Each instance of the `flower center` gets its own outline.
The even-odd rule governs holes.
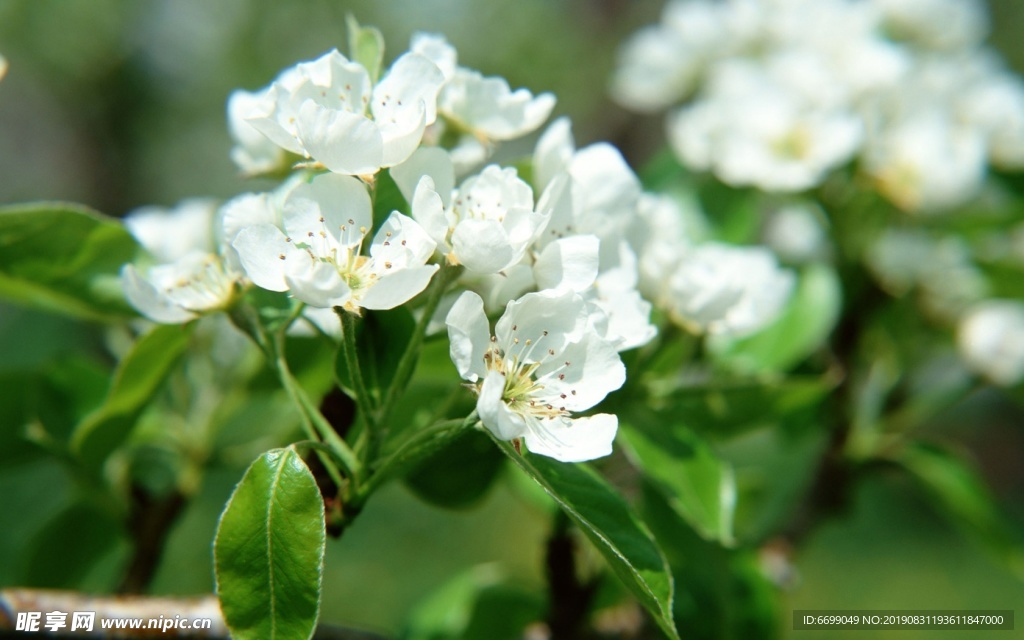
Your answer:
[[[563,406],[556,406],[545,393],[545,381],[556,376],[560,381],[565,378],[564,372],[572,363],[565,362],[553,371],[537,377],[537,372],[548,359],[555,356],[554,349],[548,349],[539,361],[532,359],[531,355],[541,340],[548,335],[546,330],[538,340],[528,339],[524,341],[525,348],[514,354],[510,354],[496,344],[496,339],[492,337],[492,345],[483,355],[488,370],[501,373],[505,379],[502,400],[510,410],[528,417],[551,419],[569,417],[571,413]],[[514,337],[513,342],[514,347],[520,345],[520,338]],[[513,326],[513,334],[517,330]]]

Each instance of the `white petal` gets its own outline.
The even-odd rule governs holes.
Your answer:
[[[592,235],[583,235],[559,239],[544,248],[534,265],[534,270],[538,288],[545,289],[571,290],[581,292],[594,284],[598,271],[598,255],[600,243],[597,237]]]
[[[440,70],[447,80],[454,75],[457,64],[457,53],[454,47],[449,44],[443,36],[419,32],[413,34],[410,45],[410,50],[431,60]]]
[[[160,293],[153,284],[141,277],[133,265],[127,263],[121,271],[121,285],[127,300],[136,310],[154,322],[165,324],[177,324],[186,322],[196,317],[196,315],[174,304]]]
[[[530,356],[523,356],[521,360],[538,361],[546,359],[551,355],[556,358],[565,347],[567,342],[579,339],[586,324],[583,299],[573,292],[541,291],[527,294],[508,304],[505,312],[496,324],[494,334],[498,343],[508,356],[529,352]]]
[[[390,169],[390,175],[395,181],[407,202],[412,202],[420,180],[424,176],[429,176],[433,182],[432,188],[438,193],[444,206],[449,206],[452,191],[455,185],[455,172],[450,156],[444,148],[438,147],[420,147],[404,162],[394,166]]]
[[[343,305],[351,299],[351,290],[347,284],[341,277],[336,267],[332,264],[316,260],[310,260],[307,255],[306,260],[298,262],[299,267],[291,266],[285,274],[285,280],[295,298],[315,307],[326,308]]]
[[[383,155],[381,163],[381,167],[390,167],[401,163],[407,160],[420,144],[426,127],[426,107],[421,100],[415,110],[407,109],[385,121],[378,121],[383,142]]]
[[[223,241],[229,244],[234,240],[242,229],[248,226],[262,224],[279,225],[281,221],[281,213],[270,193],[246,193],[235,197],[223,204],[218,213]]]
[[[375,120],[382,124],[394,118],[400,120],[404,119],[403,110],[418,108],[419,103],[423,105],[425,124],[431,124],[435,121],[437,111],[436,107],[437,95],[445,80],[444,74],[429,58],[410,51],[398,58],[392,65],[388,73],[374,89],[371,107]]]
[[[250,280],[261,288],[279,292],[288,290],[289,286],[284,277],[294,261],[310,261],[309,256],[286,240],[286,236],[274,225],[261,224],[247,227],[239,232],[232,245],[238,253],[242,266]]]
[[[496,371],[490,371],[484,379],[477,402],[477,411],[485,427],[500,439],[507,441],[527,434],[526,422],[522,416],[511,411],[504,402],[502,398],[506,379],[504,375]]]
[[[447,116],[471,130],[480,133],[493,140],[511,140],[534,130],[548,117],[555,104],[554,96],[546,93],[535,97],[526,89],[511,91],[507,82],[503,78],[493,77],[486,78],[477,72],[459,68],[446,85],[439,98],[440,108]]]
[[[475,293],[466,290],[455,302],[446,318],[450,343],[450,355],[458,370],[461,377],[474,383],[487,373],[484,356],[490,345],[490,334],[482,299]]]
[[[580,341],[567,344],[556,356],[546,359],[537,370],[536,379],[544,385],[543,393],[537,397],[559,407],[563,407],[574,412],[589,409],[604,399],[607,394],[621,387],[626,377],[625,368],[615,348],[607,341],[593,333],[587,333]]]
[[[381,132],[375,123],[361,115],[344,110],[337,110],[324,107],[311,100],[307,100],[301,105],[298,115],[298,132],[304,146],[310,157],[320,162],[333,172],[351,175],[375,174],[383,164],[384,144]]]
[[[306,156],[306,151],[297,137],[297,127],[291,120],[294,115],[293,110],[290,106],[291,93],[279,85],[275,84],[258,96],[258,102],[254,102],[248,115],[245,119],[252,127],[279,147],[296,154]]]
[[[436,248],[436,244],[422,227],[414,220],[396,211],[388,217],[375,236],[370,252],[376,264],[390,263],[391,266],[386,268],[400,269],[422,266],[433,254]]]
[[[425,289],[434,273],[440,268],[437,264],[417,267],[398,269],[391,273],[386,273],[364,294],[359,302],[360,306],[370,309],[384,310],[394,308],[410,300]]]
[[[429,175],[422,177],[416,187],[415,193],[411,203],[411,209],[412,217],[423,227],[439,246],[447,247],[448,239],[449,224],[441,197],[436,191],[433,179]]]
[[[358,244],[372,225],[372,206],[366,186],[361,180],[350,176],[333,174],[322,174],[313,178],[311,182],[297,186],[289,194],[285,202],[284,224],[285,228],[294,241],[310,244],[318,255],[327,255],[335,239],[343,246],[352,246]],[[317,247],[325,241],[328,246],[323,252],[317,251]],[[329,238],[323,238],[322,231]]]
[[[456,258],[469,270],[481,273],[496,273],[516,262],[516,256],[507,234],[501,223],[495,220],[486,220],[469,219],[459,222],[452,234],[451,242]]]
[[[599,458],[610,454],[617,429],[617,416],[609,414],[598,414],[593,416],[571,420],[542,420],[532,424],[525,438],[526,447],[532,453],[548,456],[563,462],[580,462]]]
[[[569,163],[575,151],[575,144],[571,130],[571,122],[568,117],[561,117],[554,121],[544,132],[537,143],[533,158],[534,176],[534,184],[539,190],[543,190],[557,174],[568,169]]]

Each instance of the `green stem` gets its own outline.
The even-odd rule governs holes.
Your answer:
[[[474,410],[466,418],[441,421],[416,432],[380,463],[362,487],[359,496],[364,500],[384,483],[398,474],[401,470],[410,466],[428,456],[478,422],[478,413]]]
[[[387,426],[392,413],[412,374],[429,324],[450,284],[456,280],[462,271],[462,267],[444,264],[431,284],[426,303],[408,344],[398,363],[395,374],[383,398],[379,423]]]
[[[229,315],[234,324],[244,331],[262,351],[276,373],[283,387],[300,414],[302,427],[310,439],[324,441],[334,454],[330,459],[325,459],[322,452],[318,452],[329,474],[339,488],[346,487],[346,482],[338,473],[334,460],[338,462],[348,478],[357,486],[362,479],[363,468],[358,458],[347,444],[336,432],[308,397],[291,372],[285,356],[286,330],[302,312],[303,305],[297,305],[275,336],[271,336],[263,325],[255,309],[248,305],[239,304],[230,310]]]
[[[334,452],[334,456],[340,463],[347,476],[358,486],[362,478],[362,464],[349,446],[338,434],[309,398],[291,372],[285,356],[283,338],[276,341],[275,369],[285,389],[302,414],[304,423],[311,439],[321,439]],[[332,473],[332,478],[339,486],[343,486],[341,478],[335,478]],[[332,469],[333,465],[324,464],[328,469]]]
[[[373,435],[376,425],[374,404],[365,383],[359,363],[356,340],[356,317],[337,306],[335,310],[342,324],[343,338],[341,347],[351,378],[356,396],[355,401],[365,423],[364,428]]]

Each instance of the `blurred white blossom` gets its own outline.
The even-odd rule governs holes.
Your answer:
[[[960,353],[969,367],[999,385],[1008,386],[1018,383],[1024,376],[1024,303],[1014,300],[989,300],[975,306],[961,321],[958,332],[958,344]]]

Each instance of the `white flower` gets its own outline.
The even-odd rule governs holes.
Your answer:
[[[762,247],[744,247],[707,243],[691,249],[668,278],[660,302],[676,321],[692,330],[730,337],[741,337],[755,332],[774,320],[787,302],[794,286],[794,277],[792,273],[779,267],[773,253]]]
[[[770,191],[799,191],[818,185],[828,171],[848,161],[858,149],[862,139],[863,127],[859,118],[847,110],[816,105],[802,98],[799,93],[781,86],[761,69],[744,62],[721,67],[708,96],[677,112],[668,122],[669,142],[684,163],[698,170],[711,170],[723,181],[736,186],[753,186]]]
[[[870,140],[865,152],[865,169],[877,182],[879,190],[896,205],[907,211],[934,212],[961,205],[979,192],[986,173],[986,150],[982,136],[978,130],[956,126],[948,114],[936,109],[921,113],[886,127]]]
[[[445,78],[440,70],[426,58],[412,52],[398,58],[384,78],[373,87],[368,70],[334,50],[316,60],[300,64],[283,72],[260,96],[260,105],[248,105],[248,123],[283,149],[314,160],[336,173],[355,175],[373,174],[383,167],[393,166],[407,159],[421,142],[424,128],[436,119],[436,96]]]
[[[449,194],[436,192],[434,180],[428,175],[420,179],[412,200],[412,215],[426,230],[446,255],[450,263],[464,265],[468,270],[481,274],[497,273],[519,262],[527,249],[537,238],[548,222],[550,214],[535,211],[532,188],[519,178],[514,168],[502,168],[491,164],[479,174],[466,179],[458,189]]]
[[[436,245],[415,221],[395,211],[380,228],[372,243],[369,256],[361,255],[362,244],[372,224],[372,208],[365,185],[355,178],[333,174],[322,174],[293,189],[284,201],[283,230],[272,224],[255,224],[240,231],[232,243],[248,276],[257,286],[274,291],[290,291],[294,297],[312,306],[324,308],[340,306],[357,314],[361,308],[390,309],[406,302],[424,289],[438,266],[426,264]]]
[[[242,275],[234,262],[218,254],[218,245],[215,225],[216,203],[208,199],[188,199],[169,209],[153,206],[136,209],[125,218],[124,222],[129,231],[158,263],[149,267],[127,264],[121,270],[121,283],[126,299],[136,310],[155,322],[169,324],[186,322],[203,313],[225,309],[231,305],[239,288]]]
[[[263,95],[258,93],[236,90],[229,97],[227,106],[228,128],[235,145],[231,151],[231,158],[242,172],[248,175],[257,175],[271,172],[282,167],[286,155],[283,149],[253,126],[249,119],[264,116],[266,108]]]
[[[997,384],[1007,386],[1017,384],[1024,376],[1024,304],[1015,300],[989,300],[978,305],[961,321],[958,332],[958,346],[963,359],[971,369],[987,377]]]
[[[717,53],[722,54],[731,41],[726,5],[705,0],[689,1],[674,0],[665,6],[661,24],[645,27],[632,36],[619,50],[617,65],[611,87],[612,97],[623,106],[640,111],[654,111],[667,107],[685,97],[690,92],[704,70]]]
[[[132,264],[125,265],[121,272],[121,284],[127,300],[135,309],[155,323],[174,324],[190,321],[203,313],[227,309],[234,300],[241,274],[231,270],[218,255],[196,251],[181,257],[173,262],[141,270]]]
[[[471,383],[478,394],[477,410],[485,427],[501,440],[524,440],[528,451],[568,462],[588,460],[610,454],[617,426],[616,415],[602,414],[573,419],[572,413],[588,410],[625,382],[625,369],[615,349],[592,330],[585,303],[576,293],[551,291],[527,294],[510,303],[491,334],[480,296],[466,291],[456,302],[447,317],[452,359],[463,378]]]
[[[214,217],[217,205],[213,199],[195,198],[184,200],[172,208],[149,206],[138,208],[129,213],[124,220],[125,226],[140,244],[161,263],[169,263],[194,252],[212,252],[215,246],[214,237]]]
[[[536,129],[548,118],[555,103],[555,97],[548,92],[535,96],[525,88],[512,91],[505,79],[498,77],[485,77],[477,71],[457,66],[457,53],[442,37],[428,34],[417,34],[412,38],[411,51],[430,59],[444,72],[446,81],[438,97],[437,106],[439,113],[460,131],[465,132],[482,141],[505,141],[520,137]]]
[[[0,55],[0,79],[4,78],[8,70],[9,65],[7,60],[4,56]]]

